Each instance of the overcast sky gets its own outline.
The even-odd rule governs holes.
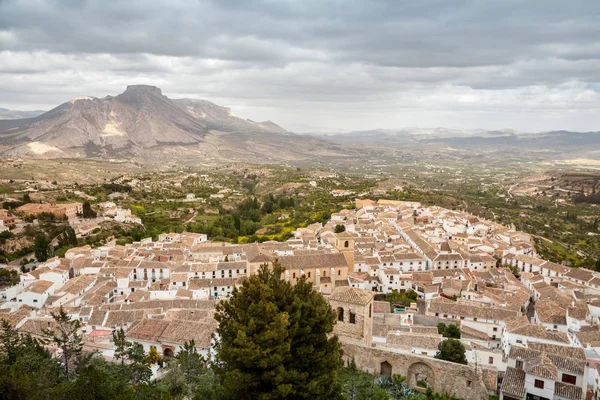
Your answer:
[[[151,84],[160,87],[167,96],[201,98],[231,107],[237,115],[259,120],[270,119],[291,130],[309,126],[348,130],[415,126],[465,129],[572,130],[600,130],[600,0],[542,0],[456,1],[452,0],[246,1],[224,0],[209,1],[35,0],[0,0],[0,107],[25,110],[49,109],[78,95],[102,96],[120,94],[128,84]]]

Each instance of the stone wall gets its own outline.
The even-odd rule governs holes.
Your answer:
[[[484,369],[477,367],[453,363],[415,354],[392,351],[383,347],[375,346],[366,346],[358,341],[345,338],[340,338],[345,359],[354,359],[358,368],[376,375],[380,375],[383,366],[387,374],[391,364],[391,374],[398,374],[406,376],[409,387],[416,388],[417,380],[425,381],[436,392],[442,393],[446,392],[464,400],[479,400],[488,398],[489,393],[494,393],[497,388],[497,371],[493,369]]]

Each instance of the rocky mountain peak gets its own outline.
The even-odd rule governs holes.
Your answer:
[[[124,92],[115,97],[122,102],[131,104],[135,104],[146,103],[147,101],[162,100],[164,99],[161,89],[155,86],[147,85],[129,85]]]
[[[162,92],[161,89],[155,86],[149,85],[128,85],[126,88],[125,92],[122,94],[147,94],[151,95],[162,96]]]

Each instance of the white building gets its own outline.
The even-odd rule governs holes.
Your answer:
[[[49,295],[53,294],[55,286],[54,282],[43,280],[38,280],[29,285],[24,291],[16,295],[18,306],[25,305],[35,308],[39,308],[43,307],[47,300]]]

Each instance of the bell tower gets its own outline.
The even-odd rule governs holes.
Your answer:
[[[346,260],[350,272],[354,271],[354,235],[348,232],[344,232],[336,234],[336,242],[335,240],[336,248],[345,256]]]

